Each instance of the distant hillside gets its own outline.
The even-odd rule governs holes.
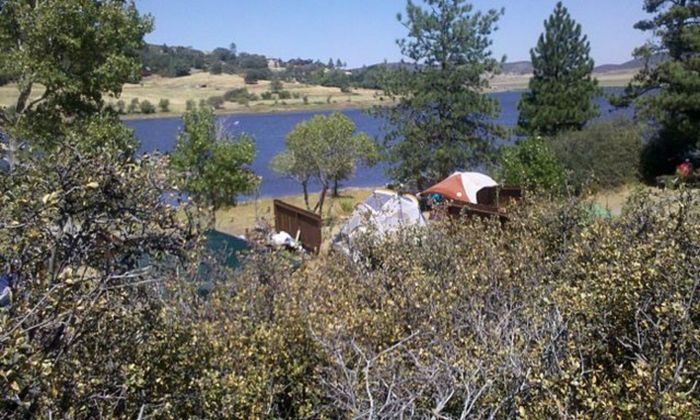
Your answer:
[[[531,61],[517,61],[519,62],[506,63],[502,65],[502,69],[503,73],[512,74],[531,74],[533,71],[533,67]]]
[[[640,59],[635,59],[619,64],[605,64],[594,67],[594,73],[605,73],[631,71],[641,69],[644,65],[644,60]],[[531,61],[518,61],[516,62],[507,62],[502,65],[502,73],[513,75],[527,75],[533,73],[533,67]],[[416,67],[414,64],[399,62],[386,63],[369,66],[369,68],[378,67],[385,67],[392,70],[401,68],[412,69]],[[656,55],[651,58],[650,62],[653,66],[666,59],[664,55]],[[356,69],[352,71],[357,71],[362,69]]]
[[[637,70],[643,68],[645,64],[644,59],[634,59],[624,63],[616,65],[612,64],[608,64],[595,67],[595,72],[600,73],[621,71],[632,70]],[[663,54],[658,54],[651,57],[649,62],[653,66],[657,65],[664,61],[668,59],[667,55]]]
[[[641,69],[644,65],[644,59],[634,59],[620,64],[605,64],[594,67],[594,73],[605,73],[629,71]],[[519,62],[505,63],[502,67],[503,73],[508,74],[524,75],[532,73],[533,69],[531,61],[517,61]],[[652,57],[650,60],[652,66],[666,60],[666,55],[659,54]]]

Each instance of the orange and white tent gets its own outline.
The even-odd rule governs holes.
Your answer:
[[[471,203],[477,203],[477,192],[483,188],[487,187],[498,186],[497,182],[488,176],[477,172],[455,172],[455,173],[424,191],[423,194],[439,194],[447,199]]]

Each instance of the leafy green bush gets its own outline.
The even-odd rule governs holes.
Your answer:
[[[283,89],[283,84],[281,80],[277,78],[276,78],[271,81],[269,90],[274,93],[278,93],[282,91]]]
[[[340,206],[341,210],[345,213],[351,213],[354,209],[355,205],[353,201],[349,199],[345,199],[340,201]]]
[[[220,61],[216,61],[209,66],[209,73],[212,75],[218,75],[222,74],[223,70],[223,67],[221,62]]]
[[[156,112],[156,107],[151,103],[147,100],[143,100],[139,105],[142,114],[151,114]]]
[[[234,88],[236,89],[231,89],[225,92],[223,96],[224,100],[231,102],[236,102],[242,99],[255,100],[257,99],[257,95],[250,93],[247,88]]]
[[[278,92],[278,98],[281,100],[286,100],[291,98],[291,94],[289,91],[285,90],[282,90]]]
[[[263,100],[271,100],[272,98],[272,93],[268,91],[261,93],[261,95],[260,95]]]
[[[117,108],[117,112],[120,114],[125,114],[126,112],[126,105],[124,101],[123,100],[119,100],[116,104]]]
[[[555,193],[561,192],[565,182],[565,173],[557,158],[542,138],[537,137],[520,140],[513,146],[505,146],[501,149],[499,179],[507,185],[518,185],[523,186],[530,190]]]
[[[197,105],[194,99],[188,99],[186,102],[186,111],[192,111],[196,109]]]
[[[260,80],[267,80],[271,78],[271,73],[269,69],[265,68],[259,68],[255,69],[247,69],[244,78],[245,84],[256,84]]]
[[[215,109],[221,109],[223,106],[225,101],[223,96],[212,96],[207,99],[206,104]]]
[[[170,101],[168,99],[164,98],[162,100],[161,98],[158,105],[161,112],[169,112]]]
[[[127,110],[129,114],[130,113],[135,113],[139,111],[140,110],[139,99],[137,98],[133,98],[130,103]]]
[[[567,172],[567,183],[576,190],[581,190],[586,188],[597,189],[614,188],[638,179],[640,172],[640,157],[642,146],[643,128],[629,120],[619,119],[611,122],[591,124],[582,130],[564,133],[552,139],[550,145],[555,154]]]

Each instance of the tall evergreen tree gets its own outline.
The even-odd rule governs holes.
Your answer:
[[[601,94],[596,81],[591,75],[594,67],[594,62],[590,57],[590,46],[586,36],[582,34],[581,26],[572,19],[567,9],[559,1],[553,13],[545,22],[545,32],[539,36],[537,45],[530,53],[535,73],[529,84],[529,92],[524,94],[518,107],[520,113],[518,125],[528,133],[537,133],[545,135],[553,135],[563,130],[580,129],[591,119],[599,115],[598,105],[593,100]]]
[[[389,176],[398,181],[409,183],[422,190],[431,183],[447,176],[456,169],[477,165],[493,157],[495,139],[503,130],[492,122],[500,111],[498,102],[483,92],[490,86],[487,75],[499,71],[499,61],[493,58],[490,49],[492,42],[490,36],[503,11],[490,10],[485,13],[475,12],[472,5],[463,0],[425,0],[426,9],[408,0],[405,21],[400,14],[399,19],[409,31],[408,38],[398,41],[402,54],[413,60],[416,65],[391,72],[383,88],[387,95],[398,102],[394,107],[375,108],[375,113],[385,117],[388,123],[384,144],[384,158],[390,163]]]
[[[620,102],[625,105],[634,102],[637,111],[640,115],[657,123],[660,129],[657,137],[647,145],[643,158],[645,175],[649,178],[662,173],[672,172],[676,164],[683,160],[689,151],[700,146],[700,0],[646,0],[643,7],[646,12],[654,15],[651,19],[638,22],[635,28],[655,34],[655,41],[634,50],[634,57],[645,59],[646,65],[631,82]],[[657,93],[650,95],[645,94],[652,91]]]

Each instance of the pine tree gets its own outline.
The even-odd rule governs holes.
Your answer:
[[[627,88],[625,96],[620,99],[621,104],[625,105],[633,102],[639,115],[658,123],[660,129],[657,137],[648,143],[642,158],[644,175],[649,179],[663,173],[674,172],[676,164],[681,163],[692,149],[700,147],[700,0],[645,0],[644,11],[655,15],[649,20],[638,22],[634,27],[654,34],[656,42],[637,48],[634,52],[634,56],[645,60],[646,66],[636,76]],[[646,95],[649,91],[656,94]]]
[[[580,129],[591,119],[599,115],[598,105],[593,100],[602,93],[591,75],[595,63],[590,57],[590,46],[586,36],[582,34],[581,26],[572,19],[567,9],[559,2],[551,16],[545,22],[545,32],[539,36],[537,45],[530,53],[535,73],[529,84],[529,92],[525,93],[518,107],[520,112],[519,127],[529,133],[552,135],[565,130]]]
[[[384,139],[384,157],[390,165],[388,175],[395,180],[422,189],[443,178],[458,169],[467,169],[484,163],[493,158],[496,138],[503,134],[502,128],[493,122],[501,110],[497,100],[483,92],[489,88],[488,74],[492,74],[498,70],[500,62],[492,57],[490,49],[492,42],[490,36],[503,11],[491,10],[484,13],[473,10],[473,6],[464,0],[425,0],[425,8],[408,0],[405,21],[400,14],[399,19],[409,31],[408,38],[397,41],[403,54],[417,64],[410,68],[404,67],[387,75],[384,87],[386,94],[397,102],[396,106],[375,108],[375,113],[385,117],[387,124],[387,133]]]

